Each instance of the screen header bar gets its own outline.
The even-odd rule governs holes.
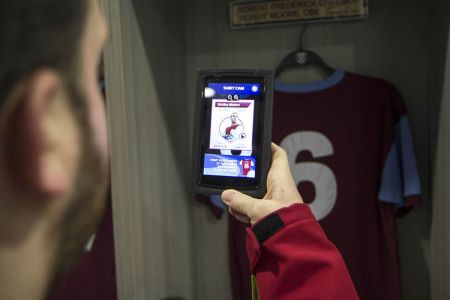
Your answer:
[[[227,94],[238,95],[259,95],[260,93],[261,84],[257,83],[209,83],[208,86],[210,89],[214,90],[215,94],[222,94],[229,95]]]

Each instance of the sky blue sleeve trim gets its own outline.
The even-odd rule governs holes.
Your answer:
[[[403,200],[402,178],[401,173],[401,169],[397,141],[394,141],[393,145],[392,145],[386,160],[383,171],[378,199],[381,201],[398,205],[402,205],[404,201]]]
[[[414,148],[410,126],[407,117],[403,116],[399,122],[399,126],[397,126],[397,131],[401,131],[399,135],[401,140],[400,144],[402,148],[401,150],[402,158],[403,173],[405,177],[404,184],[404,196],[419,195],[421,194],[421,188],[416,158],[414,151]]]
[[[224,210],[226,209],[226,206],[221,199],[221,196],[219,195],[211,195],[210,198],[211,203],[218,208]]]
[[[404,206],[404,198],[408,196],[417,195],[421,194],[420,182],[418,172],[409,123],[406,116],[402,116],[396,126],[396,137],[387,156],[382,175],[380,189],[378,197],[380,201],[391,203],[395,204],[397,208]]]
[[[298,83],[293,84],[291,83],[284,83],[280,81],[275,81],[275,90],[278,91],[292,93],[301,93],[314,92],[326,89],[331,87],[341,82],[345,75],[345,72],[342,70],[336,70],[332,75],[328,77],[323,80],[307,83],[302,84]]]

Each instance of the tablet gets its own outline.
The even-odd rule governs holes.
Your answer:
[[[226,189],[236,189],[249,195],[262,197],[266,191],[266,180],[271,158],[271,131],[273,96],[273,71],[255,70],[204,70],[198,72],[198,78],[196,94],[196,110],[194,124],[193,151],[193,184],[195,193],[219,194]]]

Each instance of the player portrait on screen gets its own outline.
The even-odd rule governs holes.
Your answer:
[[[210,139],[210,149],[227,150],[252,151],[252,145],[254,102],[252,99],[241,101],[235,101],[231,102],[221,99],[213,99],[212,102]]]
[[[229,117],[223,120],[220,126],[220,128],[221,136],[225,139],[231,142],[242,137],[241,133],[243,132],[243,124],[238,115],[235,111]]]

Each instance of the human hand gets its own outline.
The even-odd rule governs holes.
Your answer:
[[[257,199],[244,194],[235,190],[227,190],[223,191],[221,197],[223,201],[228,207],[230,213],[240,221],[253,224],[267,215],[281,208],[289,206],[296,203],[304,203],[298,191],[291,174],[285,150],[272,142],[272,164],[267,177],[267,192],[263,199]]]

